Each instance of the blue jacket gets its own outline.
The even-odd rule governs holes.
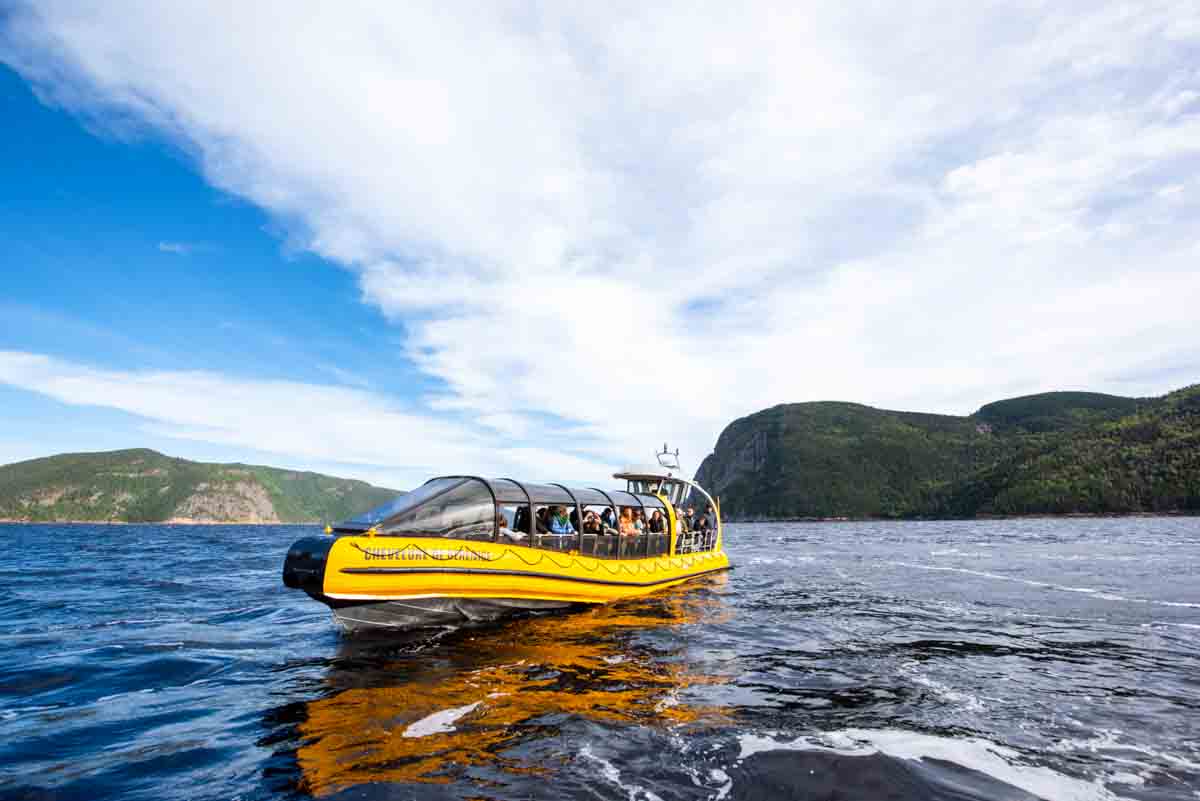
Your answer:
[[[550,524],[550,530],[552,534],[567,535],[576,533],[568,518],[561,518],[556,516],[551,519]]]

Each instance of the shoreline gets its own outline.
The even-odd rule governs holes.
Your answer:
[[[1146,518],[1169,517],[1200,517],[1200,510],[1173,510],[1158,512],[1119,512],[1099,513],[1083,512],[1061,513],[1041,513],[1017,515],[981,515],[974,517],[908,517],[900,518],[878,517],[799,517],[744,518],[730,518],[725,520],[725,524],[816,523],[828,524],[847,523],[858,523],[955,522],[1006,520],[1049,519]],[[322,526],[327,524],[322,521],[305,522],[226,520],[200,520],[188,518],[175,518],[159,521],[85,520],[28,520],[0,518],[0,525],[104,525],[127,526]]]
[[[1010,515],[980,515],[973,517],[940,517],[930,516],[908,517],[774,517],[752,518],[727,518],[725,523],[852,523],[875,522],[957,522],[1003,520],[1048,519],[1146,518],[1169,517],[1200,517],[1200,510],[1169,510],[1157,512],[1081,512],[1059,513],[1037,513]]]
[[[229,525],[244,526],[321,526],[326,525],[323,521],[301,522],[276,522],[225,520],[216,521],[176,518],[159,521],[86,520],[27,520],[0,518],[0,525],[105,525],[128,526],[225,526]]]

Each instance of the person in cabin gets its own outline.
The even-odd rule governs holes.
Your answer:
[[[686,513],[678,513],[681,510],[677,510],[677,522],[678,533],[685,534],[690,531],[690,519]]]
[[[603,526],[614,531],[618,530],[619,526],[616,513],[612,507],[606,507],[600,515],[600,519]]]
[[[600,517],[595,511],[589,510],[585,512],[583,526],[582,530],[584,534],[590,534],[597,535],[602,533],[603,528]]]
[[[563,536],[576,534],[576,532],[567,513],[565,508],[561,506],[554,506],[550,519],[549,528],[551,534]]]
[[[501,542],[519,542],[527,538],[527,534],[509,528],[507,518],[502,512],[498,512],[496,517],[498,529],[498,537]]]
[[[536,510],[535,518],[536,530],[538,534],[546,534],[550,533],[549,523],[550,507],[543,507]]]
[[[513,529],[518,532],[528,533],[530,529],[529,522],[529,507],[526,505],[521,505],[517,507],[514,516]]]
[[[660,510],[656,509],[651,516],[648,525],[649,531],[652,533],[664,533],[666,529],[665,520]]]
[[[696,521],[696,514],[693,506],[688,506],[686,512],[686,518],[688,522],[688,526],[689,530],[694,530],[697,528]]]
[[[713,513],[712,506],[708,505],[705,511],[696,521],[695,528],[701,535],[702,539],[706,546],[711,541],[711,537],[715,529],[715,516]]]
[[[641,533],[645,531],[645,520],[643,510],[638,509],[634,511],[634,518],[633,516],[634,527],[637,533]]]
[[[622,507],[619,523],[619,534],[627,536],[634,536],[638,533],[634,523],[633,510],[629,507]]]

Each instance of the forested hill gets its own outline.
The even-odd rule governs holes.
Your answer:
[[[724,515],[733,519],[863,517],[969,517],[981,515],[1160,512],[1200,512],[1200,384],[1158,398],[1134,399],[1094,393],[1058,392],[997,401],[966,417],[888,411],[850,403],[822,402],[780,405],[738,420],[727,427],[697,473],[697,481],[721,498]]]
[[[172,458],[147,448],[95,453],[65,454],[0,466],[0,520],[148,522],[177,521],[266,523],[333,522],[348,518],[393,499],[399,493],[355,480],[340,479],[314,473],[240,464],[211,464]]]

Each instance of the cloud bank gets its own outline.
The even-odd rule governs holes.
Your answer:
[[[153,132],[190,152],[209,182],[272,212],[292,241],[358,274],[363,295],[406,332],[403,354],[440,385],[389,432],[427,429],[412,444],[444,469],[471,457],[469,439],[485,432],[502,449],[568,450],[590,465],[671,439],[697,461],[731,418],[780,402],[827,399],[963,413],[997,396],[1080,387],[1146,395],[1182,383],[1178,370],[1200,364],[1194,311],[1200,304],[1200,60],[1200,8],[1194,2],[917,4],[904,9],[833,2],[698,8],[691,3],[568,8],[555,4],[495,4],[457,14],[433,4],[305,6],[279,2],[85,4],[48,1],[16,8],[4,23],[0,54],[46,98],[102,126]],[[212,422],[200,415],[175,424],[238,432],[237,416]],[[354,392],[321,401],[372,405]],[[299,413],[293,440],[307,430]]]

